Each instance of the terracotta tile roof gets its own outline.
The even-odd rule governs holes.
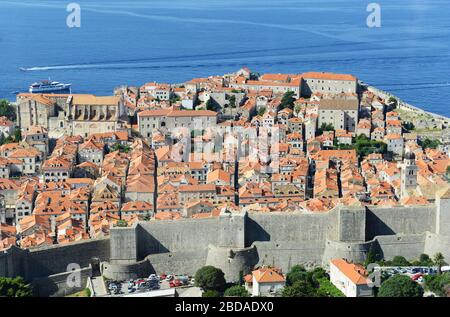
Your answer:
[[[97,96],[89,94],[73,94],[72,97],[72,103],[75,105],[118,105],[120,98],[116,96]]]
[[[163,211],[164,212],[160,212],[156,213],[155,218],[157,220],[175,220],[180,219],[182,218],[180,213],[179,212],[175,212]]]
[[[122,206],[121,210],[124,211],[144,211],[148,210],[152,211],[153,209],[153,205],[148,202],[142,201],[129,201],[131,202],[124,203]]]
[[[217,112],[212,111],[208,110],[175,110],[160,109],[156,110],[145,110],[141,112],[137,113],[139,117],[156,117],[160,116],[175,117],[188,117],[209,116],[213,117],[217,116]]]
[[[285,277],[281,274],[275,270],[271,268],[260,268],[252,272],[253,276],[258,283],[267,283],[284,282],[286,281]]]
[[[193,186],[191,185],[185,185],[179,186],[179,191],[182,192],[192,192],[211,191],[216,191],[216,185],[212,184],[201,184]]]
[[[338,268],[343,274],[355,284],[358,285],[364,285],[368,283],[369,281],[367,278],[367,273],[365,269],[361,265],[350,263],[343,259],[334,259],[330,261],[334,266]]]
[[[351,81],[355,81],[358,79],[357,78],[351,75],[347,74],[337,74],[333,73],[317,72],[309,72],[301,74],[302,77],[308,79],[306,78],[319,79],[330,80]]]

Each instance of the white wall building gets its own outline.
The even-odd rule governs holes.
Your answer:
[[[252,296],[261,296],[274,295],[278,291],[284,288],[286,280],[283,275],[272,268],[268,268],[264,267],[265,268],[260,268],[252,272]]]
[[[367,273],[361,265],[350,263],[343,259],[334,259],[330,261],[330,277],[331,283],[337,287],[346,297],[373,297],[373,289],[368,285],[369,281],[367,277]]]

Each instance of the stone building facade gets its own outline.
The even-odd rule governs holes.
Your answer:
[[[138,113],[138,125],[140,134],[144,137],[151,140],[151,138],[155,129],[159,130],[165,134],[169,134],[178,130],[187,129],[190,131],[216,127],[217,123],[217,112],[206,110],[180,110],[162,109],[160,110],[146,110]]]
[[[319,127],[323,124],[330,124],[337,130],[346,130],[350,132],[356,132],[356,126],[358,121],[359,103],[358,99],[324,99],[320,101],[319,108],[319,114],[318,121]]]
[[[120,97],[114,96],[107,96],[103,97],[87,94],[35,94],[23,93],[17,95],[18,124],[24,133],[34,126],[40,126],[46,129],[49,133],[49,138],[57,138],[65,134],[72,135],[80,135],[85,136],[96,133],[113,132],[124,130],[122,122],[120,119],[125,113],[123,102]]]

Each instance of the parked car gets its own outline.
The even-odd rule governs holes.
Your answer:
[[[159,277],[155,274],[151,274],[148,279],[151,280],[159,280]]]
[[[189,282],[189,277],[187,276],[177,276],[176,279],[180,281],[183,285],[187,285]]]
[[[174,278],[174,276],[172,275],[167,275],[166,280],[167,281],[172,281]]]
[[[169,283],[169,285],[172,289],[174,287],[178,287],[182,286],[182,284],[180,280],[176,279],[175,279]]]

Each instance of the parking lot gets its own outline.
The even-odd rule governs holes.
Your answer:
[[[424,276],[432,274],[437,274],[437,268],[431,267],[430,267],[408,266],[410,267],[380,267],[381,272],[385,273],[390,276],[398,274],[406,275],[410,277],[412,279],[420,284],[424,282]]]
[[[123,281],[106,281],[106,287],[110,296],[118,297],[130,294],[149,292],[159,290],[166,290],[172,288],[176,288],[179,293],[183,293],[188,288],[192,288],[194,285],[194,281],[191,276],[183,275],[164,275],[159,276],[155,274],[152,274],[145,278]]]

